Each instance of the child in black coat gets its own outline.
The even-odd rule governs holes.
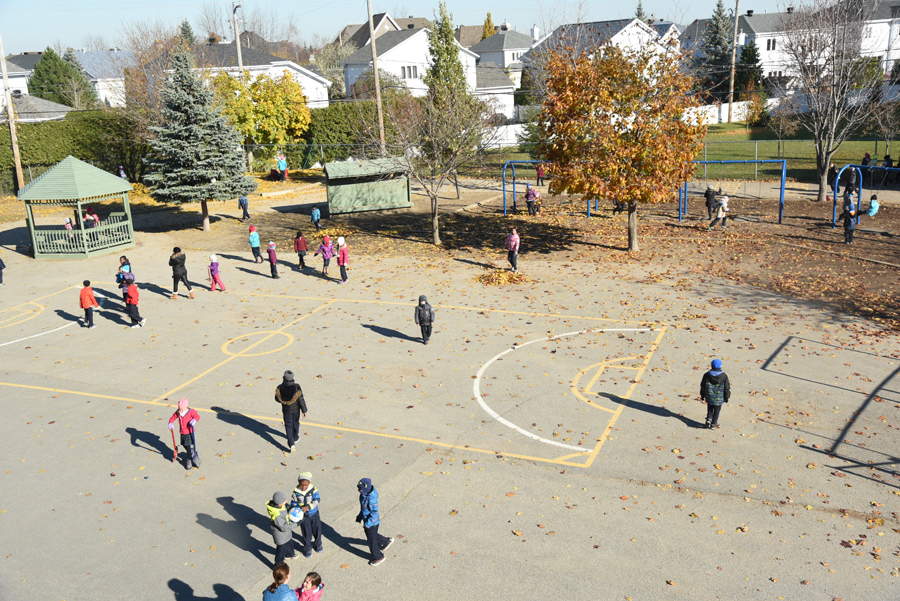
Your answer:
[[[419,304],[416,306],[414,316],[415,323],[420,326],[424,345],[428,345],[432,332],[432,325],[435,319],[435,313],[424,294],[419,297]]]
[[[719,428],[718,419],[722,404],[728,402],[730,397],[730,382],[727,375],[722,370],[722,360],[714,359],[711,363],[711,369],[703,375],[700,388],[700,397],[707,405],[707,415],[705,425],[707,429]]]

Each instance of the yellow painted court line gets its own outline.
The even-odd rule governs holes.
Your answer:
[[[664,326],[656,339],[651,345],[651,349],[647,354],[641,367],[635,376],[634,381],[622,398],[629,400],[640,380],[654,353],[659,346],[667,330],[667,326]],[[621,404],[616,410],[602,435],[600,440],[587,460],[581,467],[590,467],[598,455],[603,445],[613,430],[614,426],[627,404]]]
[[[435,309],[450,309],[485,312],[489,312],[538,317],[550,317],[570,319],[578,319],[619,323],[651,324],[650,328],[654,322],[627,320],[608,318],[534,312],[509,310],[479,307],[472,307],[448,305],[434,305]],[[232,292],[233,295],[242,295],[258,297],[270,297],[299,300],[312,300],[317,301],[332,300],[332,302],[342,302],[389,305],[415,307],[415,303],[374,300],[350,299],[345,298],[333,299],[322,297],[312,297],[255,293]]]
[[[631,358],[626,358],[602,362],[598,364],[589,367],[582,371],[581,373],[588,371],[594,367],[600,367],[587,385],[582,390],[582,392],[586,393],[592,389],[603,372],[614,363],[624,361],[633,360],[637,357],[629,357]],[[616,369],[628,369],[626,366],[615,366]],[[633,367],[630,369],[639,369]]]
[[[550,459],[506,452],[495,450],[489,450],[406,436],[334,425],[300,421],[300,425],[342,432],[361,434],[434,446],[451,449],[534,461],[582,468],[582,464],[566,461],[570,457],[589,455],[589,451],[569,455],[556,459]],[[176,406],[176,403],[160,403],[156,400],[152,401],[135,399],[45,387],[0,382],[0,386],[20,388],[80,396],[108,399],[146,405],[163,406]],[[217,411],[212,409],[192,406],[196,411],[205,413],[235,415],[272,422],[281,423],[282,419],[277,417],[249,414],[232,411]]]
[[[318,307],[305,315],[286,324],[277,330],[272,331],[265,337],[249,346],[240,353],[233,354],[224,360],[180,385],[170,390],[152,401],[152,404],[159,404],[160,401],[191,384],[237,358],[243,356],[242,353],[248,351],[265,342],[277,334],[325,308],[335,301],[329,301]],[[223,349],[232,341],[245,336],[243,335],[230,339],[223,345]]]

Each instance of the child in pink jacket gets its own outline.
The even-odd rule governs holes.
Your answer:
[[[303,585],[295,590],[297,596],[299,601],[320,601],[323,592],[324,584],[322,584],[320,575],[315,572],[310,572],[307,575]]]
[[[193,444],[191,434],[196,423],[200,418],[199,414],[193,409],[188,407],[189,403],[186,398],[181,398],[178,403],[178,409],[170,418],[168,425],[169,429],[174,431],[176,420],[179,425],[180,440],[181,444],[187,452],[186,467],[189,470],[195,467],[200,468],[193,461]]]

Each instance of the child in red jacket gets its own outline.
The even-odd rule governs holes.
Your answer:
[[[195,467],[200,468],[193,462],[193,446],[191,434],[196,423],[200,418],[199,414],[193,409],[188,407],[189,403],[186,398],[181,398],[178,403],[178,409],[170,418],[168,425],[169,429],[174,431],[176,419],[179,424],[180,440],[181,444],[187,452],[186,467],[189,470]]]
[[[305,256],[308,250],[308,245],[302,231],[298,231],[296,236],[293,242],[295,251],[298,255],[298,271],[304,269],[305,269]]]
[[[84,311],[84,322],[85,326],[91,329],[95,327],[93,320],[93,314],[94,308],[99,308],[91,287],[91,283],[88,279],[83,282],[84,287],[80,293],[80,306]]]

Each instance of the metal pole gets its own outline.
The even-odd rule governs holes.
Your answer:
[[[382,155],[386,154],[384,126],[381,97],[379,74],[377,62],[376,39],[372,13],[372,5],[371,0],[367,0],[368,18],[370,38],[370,44],[374,77],[374,81],[379,133],[380,148]]]
[[[736,54],[738,31],[738,22],[740,14],[740,0],[736,0],[735,17],[735,22],[733,40],[729,86],[729,93],[728,100],[729,104],[728,113],[728,122],[732,123],[732,114],[734,90],[735,67],[736,59]]]
[[[786,160],[782,160],[782,173],[780,189],[780,195],[779,218],[779,224],[782,223],[784,211],[785,193],[786,167]]]
[[[9,125],[17,183],[18,191],[24,187],[24,182],[17,138],[15,122],[14,110],[11,91],[9,86],[7,68],[2,42],[2,38],[0,38],[0,67],[2,67],[2,75]]]
[[[704,180],[708,179],[707,176],[707,144],[708,143],[704,142]]]
[[[503,165],[502,170],[502,180],[503,202],[503,209],[504,217],[508,216],[507,215],[506,189],[506,171],[507,165]]]
[[[755,141],[755,161],[758,161],[758,141]],[[754,163],[755,173],[755,178],[753,179],[757,180],[758,178],[758,163]]]
[[[239,33],[237,19],[237,9],[242,7],[239,1],[232,1],[233,13],[233,17],[232,19],[235,36],[235,40],[238,64],[239,69],[243,71],[242,57]]]

